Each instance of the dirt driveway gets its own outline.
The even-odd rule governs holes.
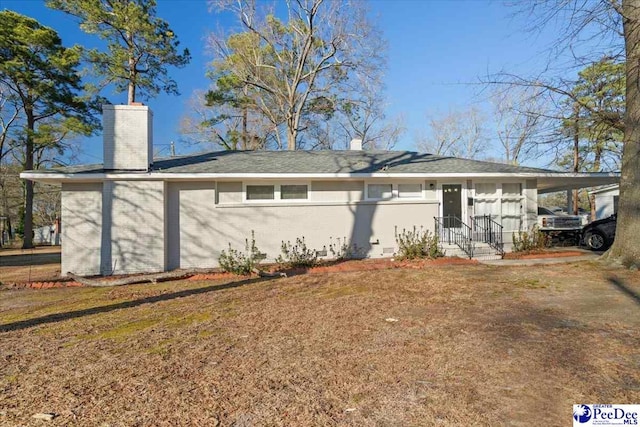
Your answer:
[[[347,425],[351,426],[570,425],[573,403],[640,403],[640,274],[588,262],[533,267],[466,265],[307,275],[271,280],[184,281],[110,288],[20,289],[0,289],[0,426],[44,425],[31,417],[36,413],[55,413],[51,426],[236,426]]]

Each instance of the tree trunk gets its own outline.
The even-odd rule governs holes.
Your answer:
[[[133,35],[129,32],[126,33],[129,52],[129,56],[128,60],[129,72],[128,95],[128,105],[132,105],[136,99],[136,79],[137,75],[136,71],[136,67],[134,47]]]
[[[579,172],[580,157],[579,156],[579,143],[580,139],[579,134],[580,129],[579,122],[579,118],[580,108],[579,104],[575,103],[574,106],[574,133],[573,137],[574,139],[573,156],[574,154],[573,163],[573,172],[575,173]],[[574,189],[572,196],[572,215],[578,215],[578,190]]]
[[[624,142],[622,162],[616,237],[613,245],[604,257],[614,261],[619,261],[628,266],[633,265],[640,266],[640,243],[638,239],[640,235],[640,87],[640,6],[636,0],[623,0],[622,5],[624,18],[623,22],[626,56],[626,104]]]
[[[242,112],[242,149],[247,151],[248,147],[248,108],[245,101],[243,101]],[[246,100],[248,96],[248,90],[247,85],[243,85],[243,94]],[[256,147],[252,147],[253,150]]]
[[[296,150],[297,146],[296,142],[297,136],[297,128],[298,127],[293,124],[292,125],[293,120],[288,120],[287,133],[287,149],[290,150]]]
[[[248,147],[248,135],[247,126],[248,116],[247,107],[245,106],[243,107],[242,116],[242,149],[247,151]]]
[[[29,180],[25,180],[25,187],[24,221],[24,236],[22,248],[25,249],[33,248],[33,203],[34,191],[33,182]],[[25,148],[25,159],[24,170],[33,170],[34,164],[34,148],[33,135],[35,124],[32,108],[26,108],[27,124],[27,132]]]
[[[598,143],[595,148],[594,153],[593,173],[594,172],[600,172],[601,170],[601,165],[603,149],[601,143]]]
[[[136,90],[135,84],[130,79],[128,86],[128,105],[132,105],[135,102]]]
[[[9,209],[8,198],[8,193],[5,186],[0,186],[1,191],[2,189],[2,194],[0,194],[0,197],[2,201],[2,215],[5,219],[3,225],[3,230],[6,230],[7,232],[8,241],[11,241],[13,237],[12,233]],[[0,236],[0,240],[4,238],[4,236]]]

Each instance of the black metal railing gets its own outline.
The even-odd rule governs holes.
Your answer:
[[[474,245],[472,231],[471,227],[463,222],[461,218],[451,215],[447,216],[441,217],[434,217],[436,233],[440,243],[455,244],[471,258],[473,257],[474,249]]]
[[[504,255],[503,226],[492,219],[490,215],[484,215],[480,216],[474,216],[470,217],[471,221],[472,237],[474,241],[486,243],[491,247],[497,251],[500,255]]]

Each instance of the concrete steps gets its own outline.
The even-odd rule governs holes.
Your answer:
[[[476,242],[474,244],[473,259],[482,260],[497,260],[502,259],[502,256],[493,248],[486,243]],[[441,244],[441,249],[446,257],[452,257],[468,258],[468,256],[461,248],[454,244]]]

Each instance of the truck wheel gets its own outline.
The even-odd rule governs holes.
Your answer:
[[[586,236],[585,241],[587,245],[591,250],[598,251],[602,251],[607,249],[609,245],[605,236],[601,231],[597,230],[593,230]]]

